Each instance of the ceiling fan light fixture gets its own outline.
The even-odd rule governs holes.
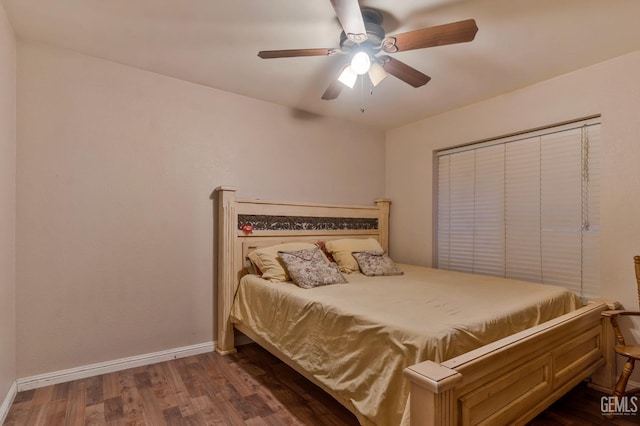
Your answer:
[[[356,74],[362,75],[368,72],[371,66],[371,60],[368,54],[363,51],[358,51],[353,57],[351,63],[351,67]]]
[[[370,80],[374,87],[375,87],[383,80],[389,75],[380,64],[376,62],[373,62],[368,72]]]
[[[350,88],[353,88],[358,77],[358,74],[353,70],[351,65],[347,65],[343,70],[340,75],[338,79],[341,83]]]
[[[338,80],[333,80],[321,97],[326,100],[337,98],[344,85],[353,88],[358,79],[358,75],[368,74],[373,86],[377,86],[389,74],[415,88],[425,85],[431,78],[411,66],[406,64],[387,55],[379,55],[380,52],[391,53],[469,42],[475,39],[478,28],[474,19],[470,19],[409,31],[388,37],[382,25],[383,15],[380,11],[366,7],[360,8],[358,0],[330,0],[342,28],[338,48],[292,49],[259,51],[258,56],[263,59],[314,56],[348,55],[351,64],[342,66]]]

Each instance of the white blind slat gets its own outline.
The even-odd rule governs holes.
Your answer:
[[[469,151],[450,158],[450,187],[449,200],[450,210],[449,214],[450,228],[449,246],[450,254],[450,269],[466,272],[473,272],[473,232],[474,198],[475,152]]]
[[[504,161],[505,147],[498,145],[475,150],[474,228],[473,233],[473,273],[500,276],[504,274],[505,264],[504,209],[504,191],[495,189],[503,189],[505,184]]]
[[[450,228],[450,200],[449,187],[450,179],[449,174],[450,156],[439,159],[438,164],[438,203],[437,250],[437,263],[444,269],[450,269],[450,246],[449,242]]]
[[[505,173],[506,177],[505,194],[505,202],[506,268],[506,277],[541,282],[542,278],[540,246],[540,144],[539,137],[514,142],[506,145]]]

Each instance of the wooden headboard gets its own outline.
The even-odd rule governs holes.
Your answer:
[[[214,225],[214,234],[217,233],[217,259],[212,259],[217,265],[217,338],[216,351],[221,354],[235,353],[233,325],[229,318],[234,296],[241,277],[246,274],[245,257],[254,248],[288,242],[301,241],[317,242],[340,238],[377,238],[384,250],[388,250],[389,209],[390,201],[386,199],[375,199],[375,205],[367,206],[356,206],[272,201],[236,198],[236,191],[234,187],[222,186],[215,189],[213,196],[214,204],[214,217],[218,223]],[[242,227],[253,228],[248,232]]]

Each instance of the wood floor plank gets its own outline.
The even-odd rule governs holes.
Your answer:
[[[36,426],[41,426],[45,425],[46,419],[46,412],[47,404],[40,404],[38,405],[34,405],[28,416],[25,421],[25,424]]]
[[[162,413],[164,419],[168,425],[177,425],[181,423],[183,418],[179,408],[176,406],[170,407],[163,410]]]
[[[103,402],[103,375],[91,377],[86,379],[86,400],[85,402],[87,406],[94,405]]]
[[[231,402],[226,399],[222,394],[218,393],[212,396],[212,400],[217,407],[220,411],[221,416],[227,424],[238,425],[244,424],[244,420],[242,416],[242,413],[238,412]]]
[[[23,402],[31,401],[35,395],[36,389],[30,389],[32,390],[28,390],[17,393],[16,397],[14,399],[13,403],[16,404]]]
[[[122,397],[124,418],[127,423],[138,424],[145,424],[144,407],[139,391],[135,385],[134,373],[133,370],[126,370],[120,374],[120,384]]]
[[[142,401],[145,419],[151,424],[155,426],[166,426],[166,422],[162,411],[153,391],[150,387],[145,387],[138,390]]]
[[[72,401],[72,403],[67,402],[65,413],[65,423],[71,425],[84,425],[85,419],[86,395],[86,382],[83,380],[79,380],[70,382],[68,398],[68,401]]]
[[[51,401],[47,404],[46,417],[45,424],[50,425],[61,425],[65,423],[67,399],[56,399]]]
[[[163,411],[168,408],[177,406],[178,402],[174,390],[168,386],[168,382],[164,374],[163,370],[156,365],[152,370],[152,387],[155,397],[158,401],[158,408]]]
[[[44,404],[51,400],[52,400],[54,387],[50,386],[46,386],[35,390],[35,394],[33,396],[32,403],[35,405],[39,405]]]
[[[85,411],[85,426],[101,426],[106,424],[105,415],[105,410],[104,403],[103,402],[99,403],[86,406]]]
[[[139,372],[141,373],[136,373],[133,375],[134,379],[135,387],[139,390],[147,388],[149,388],[152,386],[151,379],[149,372]]]
[[[297,423],[289,413],[285,412],[275,412],[274,414],[263,417],[262,419],[266,425],[271,426],[291,426],[297,424]]]
[[[259,414],[256,409],[248,399],[251,395],[244,397],[238,392],[232,384],[228,384],[222,388],[218,394],[219,398],[223,399],[231,404],[235,410],[242,418],[244,420],[254,417]]]
[[[201,380],[206,374],[204,367],[198,362],[196,363],[186,363],[179,371],[191,398],[194,398],[205,394],[206,390]]]
[[[105,421],[110,422],[116,421],[124,418],[124,405],[122,399],[120,395],[103,400],[104,402],[104,413]]]
[[[268,423],[261,417],[254,417],[250,419],[249,419],[244,422],[246,426],[268,426]]]
[[[53,385],[53,394],[52,399],[55,400],[64,400],[68,399],[69,388],[70,386],[70,382],[64,382],[66,383],[61,383]]]
[[[27,402],[19,402],[17,403],[14,401],[6,418],[3,426],[17,426],[28,425],[27,420],[33,410],[33,406]]]
[[[192,406],[195,412],[200,413],[202,418],[208,423],[217,423],[224,422],[224,417],[222,413],[218,408],[209,395],[205,394],[195,398],[192,398]],[[191,417],[190,415],[185,417]]]
[[[67,425],[144,426],[197,426],[206,425],[233,426],[237,425],[262,426],[354,426],[359,425],[354,415],[327,394],[260,347],[252,344],[240,347],[238,353],[223,357],[215,353],[208,353],[51,386],[17,393],[3,426]],[[618,416],[610,421],[600,413],[601,394],[581,384],[531,422],[528,426],[640,425],[640,416]]]
[[[180,360],[175,360],[171,362],[160,364],[164,371],[167,381],[169,387],[172,391],[172,397],[175,401],[183,417],[186,417],[190,415],[195,414],[189,394],[189,393],[178,371],[181,365]]]
[[[119,372],[108,373],[103,375],[103,396],[104,400],[120,396]]]

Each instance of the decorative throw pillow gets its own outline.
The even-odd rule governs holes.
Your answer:
[[[290,281],[290,278],[281,259],[278,255],[278,251],[292,251],[311,248],[315,248],[314,243],[295,242],[297,243],[287,243],[260,248],[249,253],[248,256],[253,263],[262,273],[262,278],[274,282]]]
[[[279,251],[278,253],[286,267],[289,275],[295,284],[302,288],[308,289],[320,286],[348,282],[340,272],[336,264],[329,262],[318,247],[310,249],[306,249],[295,251]]]
[[[363,274],[367,276],[379,276],[402,275],[403,273],[387,255],[382,251],[362,251],[360,252],[352,252],[353,256],[356,260]]]
[[[383,251],[383,249],[378,241],[372,238],[367,238],[365,239],[346,239],[330,240],[325,243],[326,248],[333,256],[341,271],[345,273],[357,272],[359,270],[359,266],[356,260],[352,255],[353,252],[358,251]]]

